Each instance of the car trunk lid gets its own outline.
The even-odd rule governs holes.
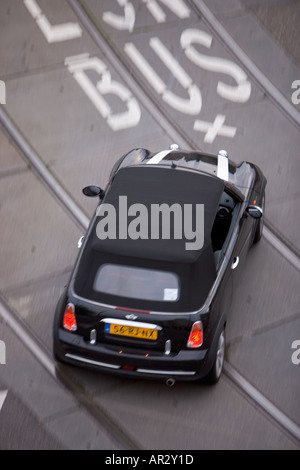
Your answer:
[[[101,308],[96,314],[92,313],[90,309],[82,309],[77,307],[76,314],[78,330],[85,339],[93,343],[98,342],[117,346],[130,348],[134,351],[145,350],[168,353],[173,352],[177,352],[185,346],[190,332],[191,324],[191,315],[187,314],[153,313],[145,311],[130,309],[124,309],[120,307],[109,307]]]

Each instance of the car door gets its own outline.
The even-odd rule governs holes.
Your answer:
[[[234,290],[238,288],[238,284],[241,279],[242,270],[245,264],[247,254],[252,244],[254,226],[256,222],[246,211],[246,204],[243,204],[239,216],[237,223],[236,232],[236,241],[230,255],[229,264],[232,272],[233,282],[233,288]]]

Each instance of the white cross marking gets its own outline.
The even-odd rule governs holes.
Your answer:
[[[8,391],[6,390],[4,391],[0,391],[0,412],[1,410],[7,395]]]
[[[223,125],[225,121],[226,116],[218,114],[215,119],[213,123],[206,121],[196,120],[194,124],[194,130],[206,133],[204,138],[204,142],[208,143],[212,143],[215,139],[217,135],[221,135],[227,137],[234,138],[237,129],[234,127]]]

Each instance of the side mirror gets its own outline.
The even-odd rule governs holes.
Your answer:
[[[246,211],[249,215],[255,219],[259,219],[261,218],[263,214],[263,210],[261,207],[254,205],[249,205],[246,210]]]
[[[85,196],[90,197],[96,197],[98,196],[99,198],[103,197],[103,195],[104,191],[99,187],[97,186],[91,185],[86,187],[82,189],[82,191]]]

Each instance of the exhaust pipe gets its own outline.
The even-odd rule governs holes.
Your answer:
[[[175,379],[171,378],[169,378],[166,380],[166,384],[168,387],[172,387],[175,383]]]

